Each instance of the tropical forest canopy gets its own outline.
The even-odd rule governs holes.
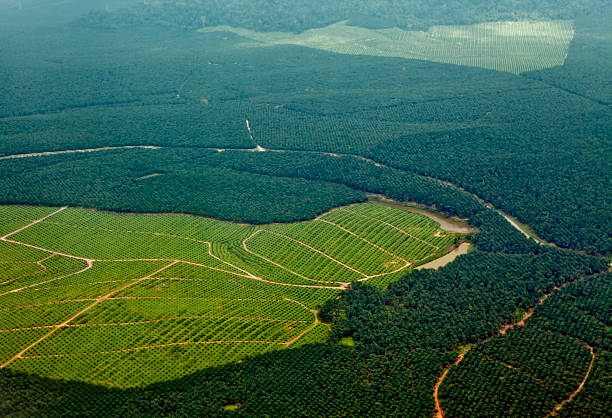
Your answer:
[[[111,13],[93,12],[84,19],[84,23],[106,26],[130,26],[136,24],[155,24],[187,30],[192,30],[205,26],[228,25],[263,31],[283,31],[298,32],[346,20],[358,26],[373,28],[395,26],[406,29],[426,28],[433,25],[471,24],[493,21],[524,20],[572,19],[577,16],[610,5],[604,0],[573,1],[551,0],[534,1],[526,0],[431,0],[335,0],[329,1],[315,0],[152,0],[143,2],[130,9]]]
[[[609,270],[612,245],[612,10],[607,1],[511,0],[480,1],[130,0],[104,1],[3,0],[0,9],[0,415],[193,416],[338,416],[345,415],[544,416],[555,410],[561,417],[606,416],[612,411],[612,290]],[[469,234],[448,234],[429,219],[406,213],[384,199],[416,205],[469,224]],[[437,271],[411,269],[469,240],[470,252]],[[527,226],[518,231],[506,218]]]

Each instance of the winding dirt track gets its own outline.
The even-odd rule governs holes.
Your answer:
[[[440,250],[440,247],[434,245],[415,236],[411,234],[392,224],[378,218],[363,214],[360,214],[347,208],[343,208],[338,210],[340,210],[351,213],[357,216],[376,221],[392,228],[407,236],[436,249],[436,250]]]
[[[357,154],[328,152],[324,151],[315,151],[287,149],[265,148],[255,142],[252,136],[252,131],[248,119],[246,122],[249,134],[254,143],[255,148],[226,148],[202,147],[201,149],[213,150],[219,152],[231,151],[244,152],[263,152],[286,153],[296,153],[316,155],[322,155],[337,158],[352,158],[372,164],[376,167],[382,167],[411,173],[424,178],[429,179],[453,188],[470,194],[488,207],[496,211],[501,215],[516,229],[528,238],[532,238],[538,243],[542,245],[556,246],[555,244],[544,240],[542,238],[528,234],[522,227],[515,222],[505,213],[501,209],[497,208],[479,196],[453,183],[433,177],[416,173],[412,171],[397,169],[388,165],[380,163],[372,159]],[[131,149],[135,148],[146,149],[160,149],[165,147],[149,145],[135,145],[137,146],[106,147],[87,149],[55,151],[25,154],[16,154],[0,157],[0,160],[9,159],[33,157],[73,153],[94,152],[122,149]]]
[[[134,146],[129,146],[107,147],[84,149],[71,150],[53,151],[41,152],[37,153],[21,154],[16,154],[4,156],[0,157],[0,160],[14,159],[34,157],[57,155],[66,154],[81,153],[85,153],[105,151],[115,150],[130,149],[143,149],[156,150],[161,148],[161,147],[149,145],[136,145]]]
[[[262,232],[268,232],[270,231],[258,230],[253,232],[250,236],[243,240],[242,245],[243,249],[247,252],[263,260],[284,270],[305,280],[310,281],[324,283],[331,283],[333,282],[317,280],[307,277],[284,266],[262,255],[255,252],[248,248],[247,242],[257,235]],[[349,287],[349,283],[341,283],[340,288],[344,289]]]
[[[36,249],[51,254],[38,262],[39,264],[53,256],[59,256],[84,261],[87,265],[79,270],[65,275],[11,290],[0,294],[0,296],[20,292],[72,276],[82,273],[92,268],[95,262],[125,262],[150,261],[167,262],[168,264],[147,276],[134,280],[123,286],[97,299],[85,299],[79,300],[93,302],[85,308],[63,322],[55,325],[36,327],[31,327],[27,329],[50,329],[50,331],[23,349],[18,353],[0,366],[0,370],[20,358],[24,358],[27,352],[51,336],[61,328],[77,326],[73,321],[103,301],[112,299],[118,293],[145,280],[157,279],[155,275],[178,263],[183,263],[202,267],[222,272],[228,274],[252,279],[272,284],[295,287],[342,290],[348,288],[349,283],[340,283],[341,286],[305,285],[275,282],[261,278],[242,268],[224,260],[212,253],[212,243],[165,233],[154,232],[151,234],[172,238],[182,239],[207,245],[209,255],[221,263],[230,267],[236,271],[227,270],[209,266],[204,264],[175,259],[95,259],[77,256],[10,239],[13,236],[37,224],[47,220],[53,216],[67,209],[67,205],[39,219],[33,221],[1,237],[1,241]],[[291,240],[307,248],[320,254],[338,264],[363,276],[363,280],[392,274],[404,270],[412,265],[408,261],[365,239],[341,226],[323,219],[318,219],[362,240],[368,244],[400,260],[405,261],[404,265],[393,271],[369,276],[341,262],[319,250],[311,246],[293,238],[267,230],[257,230],[242,242],[243,247],[246,251],[286,270],[285,267],[251,251],[247,246],[247,241],[263,231]],[[316,327],[319,323],[317,312],[294,300],[289,301],[297,303],[312,313],[314,318],[312,325],[293,338],[281,344],[288,346],[294,343]],[[307,280],[316,281],[293,272],[292,273]],[[61,303],[66,301],[53,301],[43,304]],[[0,330],[0,332],[7,332],[16,330]],[[139,231],[126,231],[136,233]],[[148,346],[143,348],[153,348]]]
[[[92,308],[103,300],[112,300],[117,298],[105,297],[96,299],[87,299],[95,302],[61,324],[5,330],[0,330],[0,333],[18,331],[38,329],[51,329],[53,330],[22,351],[6,363],[0,367],[0,369],[6,366],[18,358],[44,358],[67,357],[82,355],[122,353],[149,349],[198,344],[248,343],[258,343],[289,346],[297,341],[317,326],[320,322],[316,310],[312,310],[302,303],[288,298],[282,298],[290,302],[298,304],[312,313],[314,317],[313,323],[299,334],[285,342],[262,340],[227,340],[205,341],[189,341],[149,345],[116,350],[110,350],[94,352],[84,352],[46,355],[37,355],[25,356],[26,352],[50,336],[60,327],[69,328],[111,326],[125,326],[155,323],[180,319],[242,319],[271,322],[302,323],[307,321],[294,319],[277,319],[257,317],[229,316],[207,315],[179,316],[149,320],[119,323],[70,324],[75,319]],[[147,278],[141,278],[111,293],[115,294],[138,283]],[[158,272],[171,266],[170,264],[157,271]]]
[[[434,394],[433,394],[435,402],[436,414],[435,416],[438,418],[442,418],[445,416],[442,408],[440,402],[438,394],[440,387],[447,375],[450,370],[450,368],[456,366],[462,361],[464,357],[467,352],[465,353],[460,353],[456,361],[452,365],[447,367],[443,372],[443,373],[438,380],[434,388]]]
[[[88,265],[83,269],[67,275],[0,294],[0,296],[10,293],[17,292],[81,273],[91,268],[95,261],[138,261],[136,260],[94,260],[48,250],[43,248],[7,239],[10,237],[66,209],[64,207],[0,238],[0,240],[36,249],[57,255],[85,261]],[[256,144],[255,148],[231,149],[235,151],[257,151],[287,153],[305,153],[330,156],[338,158],[343,157],[354,158],[373,164],[378,167],[390,167],[360,155],[323,152],[277,149],[266,149]],[[0,160],[9,159],[35,157],[62,154],[105,151],[109,150],[139,148],[144,149],[158,149],[159,147],[144,145],[142,146],[108,147],[92,149],[58,151],[4,156]],[[224,261],[212,253],[212,245],[206,241],[209,247],[209,254],[219,261],[244,273],[238,274],[228,271],[224,272],[268,283],[287,286],[314,288],[345,289],[349,284],[342,283],[341,287],[301,285],[274,282],[258,277],[247,271]],[[23,357],[24,353],[51,335],[60,328],[66,326],[79,316],[97,304],[102,300],[96,300],[93,304],[61,324],[57,325],[47,334],[23,350],[4,364],[0,366],[1,370],[16,359]],[[459,364],[463,359],[466,353],[461,353],[453,364],[447,367],[436,383],[434,390],[434,395],[437,417],[444,417],[444,412],[440,403],[438,395],[439,389],[451,368]],[[587,345],[591,353],[592,358],[585,377],[575,392],[571,394],[569,398],[558,404],[548,416],[554,416],[566,403],[571,402],[576,395],[581,391],[591,371],[595,358],[593,348]],[[151,279],[153,275],[179,262],[215,269],[206,265],[179,260],[155,260],[159,261],[169,261],[169,264],[151,275],[137,280],[103,297],[107,299],[113,295],[143,280]],[[497,335],[503,335],[507,330],[517,326],[524,325],[525,321],[533,314],[535,307],[529,310],[520,321],[502,326]],[[491,205],[478,196],[474,195],[477,199],[498,212],[515,228],[526,236],[530,237],[524,230],[504,213]],[[463,189],[451,183],[426,176],[422,176],[442,183],[459,190]],[[553,293],[561,288],[555,288],[548,294],[543,296],[538,303],[539,306]],[[301,338],[307,331],[297,337],[283,344],[289,345]],[[246,241],[254,236],[254,234],[243,241],[243,246],[248,252],[253,254],[246,246]],[[541,244],[554,245],[537,238],[531,237]],[[315,311],[315,321],[308,331],[315,327],[319,322]],[[220,152],[230,150],[219,148],[209,148]],[[406,265],[395,271],[400,271],[410,266]],[[247,127],[252,138],[250,127],[247,120]],[[385,275],[395,272],[381,274]]]
[[[118,289],[116,289],[105,295],[97,299],[92,303],[60,324],[54,326],[51,331],[45,334],[5,362],[4,364],[0,365],[0,370],[6,367],[16,360],[23,357],[25,353],[52,335],[58,330],[67,326],[73,321],[103,301],[128,288],[135,285],[148,278],[152,277],[156,274],[176,264],[176,262],[172,262],[159,269],[143,278],[136,279]]]
[[[566,399],[557,405],[555,407],[546,417],[552,416],[556,416],[558,412],[562,409],[564,405],[572,401],[578,394],[583,388],[590,374],[596,357],[594,350],[590,345],[586,344],[586,346],[589,350],[591,355],[591,360],[586,373],[578,388]]]
[[[58,277],[19,288],[0,294],[1,296],[22,291],[85,272],[93,267],[94,262],[110,262],[159,261],[165,261],[167,264],[144,277],[133,280],[121,287],[113,290],[105,295],[95,299],[85,299],[66,301],[53,301],[37,305],[48,305],[56,303],[81,302],[90,301],[89,305],[61,323],[54,325],[7,330],[0,330],[0,333],[34,329],[51,329],[45,334],[0,365],[0,370],[6,367],[16,360],[22,358],[29,358],[25,354],[30,350],[53,335],[61,328],[76,327],[89,324],[72,324],[72,322],[102,302],[108,300],[117,299],[113,296],[143,281],[155,279],[156,275],[178,263],[184,263],[209,268],[230,274],[275,284],[299,287],[308,287],[338,289],[344,288],[349,285],[344,283],[341,287],[297,285],[286,283],[277,283],[260,278],[241,268],[223,260],[212,253],[212,244],[209,242],[159,233],[153,234],[177,238],[182,238],[208,245],[208,254],[220,262],[245,274],[240,274],[232,271],[215,268],[203,264],[190,262],[182,260],[166,260],[162,259],[140,260],[129,259],[121,260],[96,260],[57,252],[10,239],[10,237],[19,233],[34,225],[38,224],[67,209],[65,206],[39,219],[33,221],[1,237],[2,241],[34,248],[49,253],[50,255],[37,263],[41,263],[55,255],[86,261],[86,268]],[[103,352],[99,353],[126,352],[145,349],[193,344],[238,343],[256,343],[277,344],[288,346],[297,341],[319,324],[319,320],[316,311],[310,309],[302,303],[288,298],[283,298],[288,301],[299,305],[313,314],[313,323],[298,335],[285,342],[259,341],[212,341],[182,342],[136,347],[124,350]],[[177,318],[171,318],[154,321],[140,321],[136,323],[92,324],[97,326],[128,325],[157,322]],[[297,320],[274,320],[278,322],[305,322]],[[265,318],[251,318],[257,320],[272,320]],[[132,297],[128,299],[142,299],[144,298]],[[12,307],[11,309],[24,308],[22,307]],[[206,318],[214,316],[200,316]]]
[[[65,206],[39,219],[35,220],[28,224],[1,237],[0,236],[0,240],[5,241],[11,236],[16,234],[34,225],[44,221],[45,220],[61,212],[68,208],[68,206]]]
[[[9,237],[18,233],[51,217],[67,209],[67,205],[49,214],[24,226],[1,237],[0,236],[0,241],[12,243],[38,249],[50,253],[53,255],[65,255],[51,251],[15,241],[9,239]],[[40,282],[2,293],[0,293],[0,297],[10,293],[15,293],[26,289],[45,284],[58,280],[82,273],[87,270],[93,267],[93,260],[66,255],[67,257],[81,260],[87,263],[86,267],[78,271],[42,282]],[[41,263],[50,257],[44,259],[39,261]]]
[[[211,242],[161,233],[152,233],[155,235],[177,238],[204,244],[208,246],[208,254],[218,261],[243,273],[239,274],[231,271],[215,268],[201,263],[197,263],[184,260],[176,259],[94,259],[76,256],[74,255],[51,250],[41,247],[9,239],[9,237],[45,220],[69,207],[65,206],[50,214],[12,232],[0,238],[0,240],[14,244],[24,246],[60,256],[84,261],[88,264],[85,269],[60,277],[43,282],[34,284],[0,294],[0,296],[21,291],[25,289],[65,278],[72,275],[78,274],[92,267],[94,262],[125,262],[148,261],[158,261],[177,262],[220,271],[242,277],[244,277],[263,282],[277,285],[308,288],[331,289],[341,290],[346,288],[346,285],[334,286],[307,285],[276,282],[259,277],[250,272],[220,258],[212,252],[212,246]]]
[[[241,319],[270,322],[292,323],[303,323],[308,321],[295,319],[278,319],[259,317],[207,315],[178,316],[148,320],[118,323],[100,323],[72,324],[70,323],[100,303],[106,300],[147,299],[175,299],[162,297],[129,297],[113,298],[114,295],[145,280],[170,267],[176,263],[170,263],[145,277],[134,280],[119,289],[114,290],[106,295],[96,299],[84,299],[55,302],[61,303],[90,301],[94,302],[62,323],[55,325],[38,326],[14,329],[0,330],[0,333],[40,329],[51,329],[51,331],[40,338],[3,364],[0,369],[4,368],[14,361],[21,358],[44,358],[67,357],[82,355],[123,353],[142,350],[175,346],[233,343],[259,343],[288,346],[296,342],[313,329],[320,323],[316,311],[309,308],[304,304],[289,298],[282,299],[297,304],[313,314],[313,323],[299,334],[284,342],[261,340],[227,340],[205,341],[189,341],[148,345],[123,349],[92,352],[84,352],[60,354],[26,356],[25,353],[52,335],[60,328],[104,327],[109,326],[124,326],[148,324],[181,319]],[[276,301],[276,299],[263,299],[267,301]],[[260,299],[246,299],[250,300],[262,300]]]
[[[0,264],[10,263],[23,264],[35,264],[39,267],[39,271],[29,273],[19,276],[15,277],[11,279],[0,283],[0,285],[7,285],[23,278],[31,274],[39,274],[44,272],[47,270],[47,266],[44,265],[44,262],[48,260],[54,256],[54,254],[50,254],[50,255],[40,260],[33,262],[29,261],[21,262],[17,261],[5,262],[0,262]]]
[[[301,302],[287,298],[283,298],[286,300],[297,304],[310,311],[314,315],[314,320],[312,324],[306,329],[296,336],[282,344],[286,345],[284,346],[289,346],[294,343],[300,339],[305,335],[314,329],[320,322],[318,315],[318,310],[309,309],[306,305]]]
[[[553,287],[551,291],[540,298],[537,304],[524,313],[520,320],[510,324],[506,324],[501,326],[498,333],[484,340],[479,344],[483,344],[494,338],[503,335],[509,330],[519,326],[524,326],[527,320],[533,315],[536,308],[541,305],[554,293],[561,290],[578,279],[575,280],[569,281],[560,286]],[[450,369],[460,364],[471,347],[464,352],[460,354],[455,362],[446,368],[438,380],[434,388],[434,398],[436,411],[435,418],[444,418],[445,414],[440,402],[439,395],[439,389],[446,377]],[[576,391],[571,394],[569,398],[563,401],[555,407],[553,411],[546,416],[554,416],[566,403],[571,402],[576,395],[581,391],[589,376],[595,359],[595,354],[592,347],[587,344],[585,345],[590,351],[592,358],[586,373],[580,385]]]

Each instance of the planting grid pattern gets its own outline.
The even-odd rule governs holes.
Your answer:
[[[370,202],[335,209],[309,222],[257,226],[236,224],[189,216],[115,214],[83,209],[0,206],[0,366],[41,375],[126,387],[142,385],[176,378],[204,368],[234,362],[269,351],[324,341],[330,330],[317,319],[317,308],[355,281],[390,279],[409,268],[445,253],[457,240],[457,236],[441,230],[438,224],[423,215]]]
[[[212,32],[223,31],[232,32],[251,41],[255,46],[266,45],[296,45],[344,54],[405,58],[476,67],[518,74],[529,71],[564,65],[569,46],[575,34],[573,22],[568,20],[555,20],[553,21],[510,21],[492,22],[468,25],[433,26],[426,31],[408,31],[397,28],[383,29],[368,29],[341,22],[325,27],[308,30],[298,34],[279,32],[258,32],[246,29],[226,26],[203,28],[201,32]]]

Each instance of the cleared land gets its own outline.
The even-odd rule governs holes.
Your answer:
[[[574,36],[573,22],[561,20],[555,21],[543,21],[495,22],[461,26],[433,26],[427,31],[408,31],[396,28],[374,30],[348,25],[344,21],[326,27],[309,30],[299,34],[280,32],[258,32],[242,28],[223,26],[200,29],[204,32],[229,31],[256,42],[260,45],[297,45],[345,54],[396,57],[422,60],[484,68],[518,74],[524,72],[564,65],[570,43]]]
[[[315,309],[353,281],[371,280],[380,284],[392,279],[404,270],[446,253],[459,237],[442,230],[437,223],[420,214],[371,202],[335,209],[310,222],[253,226],[179,215],[130,215],[69,208],[0,207],[0,265],[4,267],[0,276],[0,367],[44,375],[127,387],[175,378],[203,368],[238,361],[248,356],[325,339],[328,329],[318,321]]]

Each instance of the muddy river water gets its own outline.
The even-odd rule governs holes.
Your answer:
[[[467,254],[470,247],[470,243],[463,243],[458,247],[447,254],[443,256],[428,263],[422,265],[415,268],[416,270],[427,269],[437,269],[446,265],[454,261],[458,256],[462,255]]]

